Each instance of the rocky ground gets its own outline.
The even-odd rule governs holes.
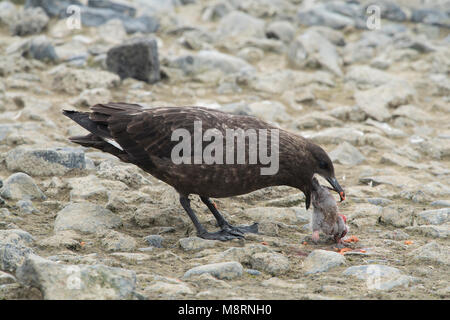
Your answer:
[[[0,1],[0,176],[3,185],[0,194],[0,299],[423,299],[449,299],[450,159],[450,10],[449,1],[361,1],[241,0],[220,1],[180,0],[88,1],[28,1]],[[303,194],[289,187],[277,187],[215,201],[232,224],[260,223],[260,235],[248,235],[245,240],[221,242],[198,239],[172,188],[131,165],[123,164],[110,155],[72,145],[67,138],[84,131],[60,113],[62,109],[85,110],[95,102],[122,101],[150,106],[169,105],[202,105],[234,113],[252,114],[312,139],[327,150],[335,163],[336,174],[347,192],[347,200],[339,204],[340,212],[347,216],[350,229],[348,236],[356,236],[360,241],[349,243],[353,251],[337,253],[332,242],[324,240],[315,245],[308,239],[311,210],[305,211]],[[194,196],[193,207],[210,231],[216,229],[214,218]],[[370,4],[378,5],[382,18],[379,25],[365,11]],[[68,5],[76,4],[75,15],[65,19]],[[114,51],[129,57],[128,61],[119,60]],[[77,29],[77,13],[82,27]]]

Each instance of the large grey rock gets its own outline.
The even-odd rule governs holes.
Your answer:
[[[160,24],[157,18],[153,16],[143,15],[137,18],[129,18],[122,20],[123,25],[125,29],[128,34],[141,33],[145,34],[148,33],[152,33],[156,32],[160,28]]]
[[[343,274],[347,276],[352,276],[362,280],[365,280],[366,282],[367,289],[372,290],[390,290],[395,287],[400,286],[407,287],[412,282],[416,281],[416,279],[410,276],[407,276],[403,274],[396,268],[391,267],[383,265],[371,264],[369,265],[365,265],[353,266],[346,269]]]
[[[313,30],[310,30],[296,38],[296,39],[290,46],[288,52],[288,62],[295,67],[300,68],[310,67],[311,68],[322,68],[327,70],[338,76],[342,76],[343,74],[341,69],[342,61],[334,45],[319,33]]]
[[[425,263],[432,263],[444,265],[450,265],[450,248],[446,245],[440,245],[438,242],[432,241],[412,251],[408,254],[412,261],[416,262]]]
[[[240,277],[243,273],[243,269],[242,265],[238,262],[233,261],[231,262],[227,262],[210,264],[201,266],[195,267],[189,270],[184,274],[183,279],[187,279],[193,276],[197,275],[206,274],[204,273],[210,274],[219,279],[227,279],[231,280]]]
[[[0,194],[3,198],[8,199],[16,200],[27,199],[33,199],[42,200],[46,199],[46,197],[36,184],[32,178],[28,175],[22,172],[18,172],[8,177],[5,181],[3,186],[0,190]]]
[[[420,8],[412,10],[411,20],[414,22],[421,22],[427,24],[445,27],[450,27],[449,13],[438,9],[430,8]]]
[[[70,68],[62,65],[50,70],[48,74],[52,80],[52,85],[54,90],[64,92],[72,95],[77,94],[87,89],[100,88],[106,88],[111,89],[117,87],[120,82],[120,77],[113,73],[101,70],[78,69]]]
[[[375,88],[363,91],[356,91],[354,95],[357,105],[370,117],[376,119],[374,120],[383,121],[388,120],[391,116],[389,108],[393,108],[410,103],[414,99],[415,91],[406,81],[392,81]]]
[[[378,7],[380,11],[381,17],[382,18],[390,20],[402,22],[407,20],[407,15],[405,11],[397,4],[393,1],[382,0],[378,0],[376,1],[370,1],[366,4],[365,8],[366,8],[371,5],[374,5]]]
[[[261,252],[263,253],[257,253],[253,254],[250,258],[250,264],[252,268],[262,271],[266,272],[274,276],[282,275],[289,271],[290,265],[288,258],[280,254],[267,252],[267,253]]]
[[[34,176],[48,176],[63,175],[74,169],[85,169],[86,165],[84,151],[79,148],[63,148],[41,149],[26,147],[17,147],[8,152],[5,159],[8,170],[13,171],[21,171]]]
[[[327,271],[332,268],[340,265],[344,264],[346,260],[344,256],[336,252],[325,250],[315,250],[309,254],[303,263],[303,267],[306,273],[307,274],[311,274],[323,272]]]
[[[19,282],[26,285],[36,287],[42,292],[44,299],[49,300],[79,300],[96,299],[103,300],[108,299],[112,300],[119,299],[133,299],[136,285],[136,276],[134,271],[118,268],[109,267],[102,265],[65,265],[59,264],[35,255],[30,255],[21,267],[17,270],[16,275]]]
[[[19,246],[27,246],[31,245],[34,241],[33,237],[27,232],[23,230],[19,229],[9,229],[7,230],[0,230],[0,244],[5,245],[7,244]]]
[[[335,29],[342,29],[346,27],[351,27],[355,26],[355,22],[353,19],[341,14],[326,10],[324,6],[318,5],[309,10],[305,10],[301,9],[297,14],[297,19],[299,23],[303,25],[310,26],[320,25],[329,27]]]
[[[293,25],[289,22],[287,21],[275,21],[268,25],[266,29],[266,35],[269,39],[270,38],[278,39],[286,43],[288,43],[294,39],[295,33],[295,29]]]
[[[419,225],[424,224],[440,225],[449,222],[449,220],[450,208],[443,208],[441,209],[433,210],[429,210],[423,211],[417,214],[417,218],[418,222]]]
[[[329,155],[332,161],[339,163],[344,165],[353,166],[357,165],[365,161],[365,157],[357,148],[353,146],[349,143],[344,141],[336,148],[329,153]]]
[[[402,206],[389,206],[383,208],[381,213],[380,220],[381,223],[387,224],[391,225],[395,227],[407,227],[412,225],[415,216],[414,211],[410,208]]]
[[[262,38],[265,36],[264,29],[265,24],[263,20],[253,17],[243,12],[239,11],[232,11],[221,19],[217,28],[218,40],[223,41],[226,39],[256,37]]]
[[[34,253],[33,250],[25,246],[20,245],[16,245],[8,243],[4,244],[5,243],[0,243],[0,270],[11,272],[14,272],[18,267],[22,265],[25,260],[29,255]]]
[[[447,239],[450,235],[450,223],[445,223],[441,225],[426,225],[410,226],[406,228],[406,231],[411,234],[416,234],[431,238],[436,238]]]
[[[88,3],[89,7],[110,9],[119,13],[133,17],[136,15],[136,8],[127,4],[124,2],[116,2],[108,0],[89,0]]]
[[[18,12],[12,20],[10,24],[10,30],[13,35],[23,36],[40,33],[47,25],[49,21],[49,18],[42,8],[26,8],[23,10]]]
[[[185,75],[196,75],[208,72],[220,72],[224,74],[236,73],[244,70],[253,71],[254,69],[251,65],[244,60],[231,55],[212,50],[200,50],[197,54],[191,55],[183,55],[169,62],[169,67],[174,68],[181,69]]]
[[[80,203],[70,203],[57,213],[57,215],[54,228],[55,232],[65,230],[72,230],[89,233],[95,233],[104,229],[109,229],[120,226],[122,223],[120,217],[108,210],[98,205],[86,202]]]
[[[160,80],[160,74],[158,52],[157,44],[156,40],[148,38],[141,38],[137,39],[134,39],[121,45],[112,48],[108,51],[106,63],[109,70],[119,75],[121,79],[130,77],[150,83],[154,83]]]

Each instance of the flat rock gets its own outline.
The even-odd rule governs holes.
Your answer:
[[[160,235],[150,235],[145,237],[144,238],[144,239],[150,246],[158,248],[162,248],[163,246],[164,238]]]
[[[355,147],[349,143],[344,141],[336,148],[329,153],[330,158],[334,162],[336,162],[344,165],[353,166],[357,165],[365,161],[364,155]]]
[[[440,225],[449,222],[449,220],[450,208],[444,208],[440,209],[434,210],[429,210],[423,211],[417,214],[417,221],[419,225],[425,224]]]
[[[391,267],[383,265],[372,264],[368,265],[353,266],[346,269],[343,274],[347,276],[352,276],[362,280],[366,280],[366,285],[369,290],[390,290],[395,287],[400,286],[407,287],[411,282],[415,281],[415,278],[408,276],[404,275],[396,268]]]
[[[5,245],[7,244],[19,246],[28,246],[32,244],[33,244],[34,240],[32,236],[27,232],[23,230],[19,229],[10,229],[6,230],[0,230],[0,244]]]
[[[406,228],[406,232],[413,234],[417,234],[432,238],[440,238],[445,239],[449,237],[450,235],[450,223],[444,223],[446,224],[438,225],[429,225],[411,226]]]
[[[290,46],[288,52],[288,60],[291,65],[298,68],[313,67],[322,68],[331,72],[336,75],[341,76],[343,75],[341,68],[342,66],[342,61],[334,45],[326,38],[319,33],[313,30],[308,30],[303,34],[296,38],[296,39]]]
[[[191,276],[203,274],[207,273],[219,279],[225,279],[229,280],[241,277],[243,273],[243,269],[242,265],[238,262],[232,261],[233,262],[228,262],[209,264],[196,267],[189,270],[184,274],[183,279],[191,278]]]
[[[83,150],[79,148],[63,148],[41,149],[26,147],[17,147],[8,152],[5,159],[8,170],[13,171],[21,171],[34,176],[48,176],[63,175],[74,169],[80,169],[82,170],[86,168],[86,162]]]
[[[17,270],[16,275],[20,283],[38,288],[42,293],[45,300],[84,300],[97,299],[101,300],[110,299],[132,299],[136,285],[136,276],[134,271],[118,268],[109,267],[102,265],[65,265],[59,264],[35,255],[30,255],[21,267]]]
[[[42,8],[26,8],[16,13],[15,18],[11,19],[10,26],[10,30],[13,35],[23,36],[40,33],[47,25],[50,19]]]
[[[257,253],[253,254],[250,258],[250,264],[252,268],[266,272],[274,276],[282,275],[288,271],[290,267],[289,259],[280,254],[266,252],[268,253]]]
[[[22,172],[18,172],[13,174],[6,179],[3,186],[0,190],[0,196],[6,199],[19,200],[23,199],[44,200],[46,199],[46,197],[36,184],[32,178],[28,175]]]
[[[113,73],[101,70],[88,70],[69,68],[63,65],[61,65],[49,71],[49,75],[52,81],[52,85],[54,90],[66,93],[73,95],[78,94],[87,89],[102,88],[112,89],[118,86],[120,82],[120,77]]]
[[[311,274],[323,272],[327,271],[332,268],[340,265],[344,264],[346,260],[344,256],[338,253],[330,251],[324,250],[315,250],[310,253],[304,261],[303,265],[304,271],[305,269],[306,274]]]
[[[375,88],[374,88],[363,91],[356,91],[354,95],[357,105],[370,117],[380,121],[385,121],[391,118],[391,114],[388,108],[393,108],[410,103],[413,99],[415,95],[415,91],[406,81],[391,81]]]
[[[70,203],[57,213],[54,229],[56,232],[64,230],[72,230],[89,233],[95,233],[103,229],[108,229],[120,226],[122,223],[121,218],[109,210],[102,207],[101,206],[86,202],[81,203]]]
[[[183,238],[179,240],[179,244],[181,248],[185,251],[198,251],[203,250],[208,248],[212,248],[218,245],[219,241],[213,240],[208,240],[197,237],[189,237],[187,238]]]
[[[411,257],[411,261],[419,262],[432,263],[444,265],[450,265],[450,251],[449,247],[445,245],[441,245],[434,241],[432,241],[412,251],[407,255]]]
[[[136,240],[132,237],[113,230],[109,230],[102,235],[103,237],[101,242],[107,251],[131,251],[135,249],[137,245]]]
[[[19,245],[10,244],[6,243],[7,244],[0,243],[0,270],[11,272],[14,272],[18,267],[22,265],[22,264],[29,255],[34,253],[33,250],[25,246]]]
[[[412,225],[415,216],[414,211],[410,208],[405,207],[401,206],[389,206],[383,208],[381,212],[380,222],[391,225],[395,227],[407,227]]]
[[[222,18],[219,23],[217,29],[217,33],[222,42],[225,39],[239,38],[252,37],[256,37],[263,38],[265,35],[264,30],[265,22],[262,20],[251,16],[241,11],[232,11]]]

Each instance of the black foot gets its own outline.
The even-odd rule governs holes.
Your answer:
[[[203,232],[205,233],[198,234],[198,237],[209,240],[213,240],[228,241],[234,239],[239,239],[244,238],[243,234],[232,230],[228,230],[224,229],[217,232],[211,232],[213,233],[207,232]]]
[[[247,225],[235,226],[230,225],[225,228],[226,230],[230,230],[234,232],[237,232],[242,234],[249,233],[258,233],[258,223],[255,223],[251,225]]]

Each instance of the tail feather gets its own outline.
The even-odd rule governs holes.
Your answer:
[[[100,137],[105,138],[112,138],[112,137],[108,129],[106,124],[99,122],[94,121],[90,119],[91,113],[85,112],[81,112],[69,110],[63,110],[63,114],[71,119],[90,132]]]
[[[85,147],[92,147],[111,154],[117,157],[125,162],[130,162],[128,154],[124,151],[118,148],[106,141],[102,138],[95,135],[91,133],[85,136],[77,136],[69,137],[70,141],[81,145]]]

